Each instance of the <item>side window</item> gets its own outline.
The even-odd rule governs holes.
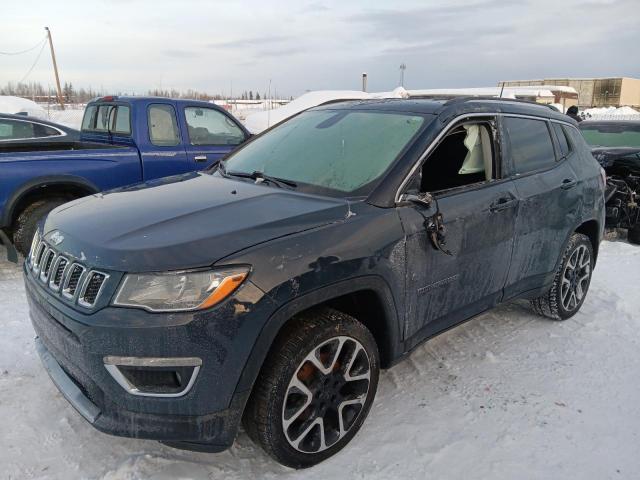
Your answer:
[[[100,132],[108,132],[109,128],[110,113],[114,105],[100,105],[97,110],[97,115],[95,121],[95,125],[93,130]]]
[[[504,122],[509,139],[511,148],[511,154],[516,174],[526,173],[550,167],[555,164],[555,155],[548,127],[546,121],[523,118],[505,117]]]
[[[175,111],[173,106],[165,104],[154,104],[149,106],[148,111],[148,121],[149,135],[151,143],[158,146],[174,146],[180,143],[179,133]]]
[[[35,137],[38,138],[57,136],[61,136],[60,132],[53,128],[40,124],[34,124],[33,127]]]
[[[564,158],[564,157],[568,156],[571,151],[571,146],[566,135],[564,128],[558,123],[552,122],[551,124],[555,132],[556,137],[558,141],[560,149],[560,156]]]
[[[89,105],[85,110],[81,126],[81,130],[85,131],[92,130],[95,123],[95,117],[97,109],[97,105]]]
[[[113,129],[114,133],[124,134],[129,135],[131,134],[130,115],[130,109],[128,106],[118,105],[117,108],[114,121],[114,127]]]
[[[435,192],[496,179],[493,143],[491,129],[487,123],[466,123],[453,128],[441,141],[429,156],[422,167],[421,184],[420,190],[424,192]]]
[[[6,119],[0,120],[0,140],[14,140],[31,138],[35,137],[34,132],[33,124],[29,122],[18,121]]]
[[[245,136],[242,130],[228,117],[215,109],[195,107],[186,107],[185,112],[186,120],[188,127],[190,142],[193,145],[237,145],[241,143],[245,140]]]

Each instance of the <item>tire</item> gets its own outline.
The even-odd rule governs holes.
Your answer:
[[[342,449],[355,435],[365,420],[375,396],[379,377],[379,356],[376,343],[370,331],[353,317],[329,308],[322,308],[300,314],[277,338],[258,377],[243,417],[244,427],[251,439],[262,447],[270,456],[283,465],[298,469],[310,467],[330,457]],[[317,423],[321,417],[323,424]]]
[[[590,284],[594,263],[593,247],[588,237],[582,234],[573,233],[564,252],[553,282],[552,286],[548,292],[530,302],[535,312],[540,315],[556,320],[566,320],[577,313],[585,300]]]
[[[69,201],[69,199],[55,197],[50,199],[38,201],[27,206],[18,216],[14,224],[13,237],[13,242],[16,250],[26,257],[28,255],[38,222],[55,208]]]
[[[633,228],[628,230],[628,239],[629,243],[633,244],[640,245],[640,225],[637,225]]]

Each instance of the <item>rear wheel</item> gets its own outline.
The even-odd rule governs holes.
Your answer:
[[[551,288],[547,293],[531,301],[532,307],[539,314],[557,320],[565,320],[576,314],[584,301],[589,287],[594,264],[593,247],[588,237],[582,234],[574,233],[570,238]]]
[[[26,207],[18,216],[15,222],[13,233],[13,242],[18,252],[27,257],[37,226],[37,223],[53,209],[69,201],[68,199],[57,197],[49,199],[38,201]]]
[[[293,468],[306,468],[321,462],[339,451],[352,439],[363,423],[369,411],[376,392],[379,374],[379,358],[376,343],[369,330],[352,317],[332,309],[321,309],[302,314],[277,340],[258,378],[245,412],[243,422],[250,437],[278,462]]]

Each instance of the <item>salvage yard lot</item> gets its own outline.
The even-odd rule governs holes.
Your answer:
[[[585,479],[636,478],[640,467],[640,284],[640,247],[621,242],[604,242],[586,303],[572,319],[557,323],[534,315],[524,303],[506,305],[485,314],[422,345],[407,360],[382,373],[378,394],[367,422],[352,443],[339,454],[313,469],[296,472],[277,465],[242,433],[231,450],[217,455],[179,451],[153,442],[112,437],[97,432],[74,411],[49,380],[35,353],[20,269],[4,260],[6,251],[0,246],[0,416],[3,420],[0,438],[0,478],[97,478],[118,479],[158,478],[231,479],[241,478],[370,479],[410,478],[485,479],[540,478]]]

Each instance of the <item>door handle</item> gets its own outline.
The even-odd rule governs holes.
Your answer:
[[[564,179],[562,182],[561,187],[562,189],[567,190],[572,188],[576,186],[577,184],[577,180],[573,179]]]
[[[194,158],[196,162],[202,162],[207,161],[207,156],[205,155],[196,155]]]
[[[490,205],[489,210],[493,213],[501,211],[515,206],[517,202],[517,199],[509,197],[501,197]]]

